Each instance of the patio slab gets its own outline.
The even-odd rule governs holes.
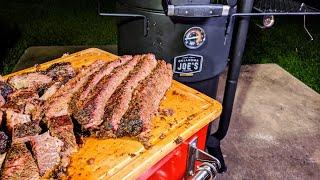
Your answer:
[[[230,128],[227,136],[222,142],[222,148],[228,168],[228,172],[218,176],[218,179],[320,179],[320,95],[287,72],[279,66],[275,64],[265,64],[261,65],[250,65],[242,66]],[[225,72],[220,80],[218,99],[222,100],[222,95],[226,74]]]

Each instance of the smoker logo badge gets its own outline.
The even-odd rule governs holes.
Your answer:
[[[174,58],[173,72],[181,75],[182,74],[191,74],[191,76],[195,73],[201,72],[202,68],[203,58],[203,56],[191,54],[185,54],[187,55],[178,56]]]

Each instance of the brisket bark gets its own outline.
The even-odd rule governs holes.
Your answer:
[[[75,112],[81,107],[86,99],[90,99],[88,96],[89,94],[94,88],[102,78],[108,75],[112,72],[113,69],[126,63],[133,58],[131,57],[133,56],[126,55],[121,57],[118,60],[112,61],[103,66],[100,70],[100,71],[94,74],[90,75],[87,82],[73,97],[72,104],[71,102],[72,111]]]
[[[8,130],[12,137],[12,141],[15,142],[24,141],[28,141],[30,138],[31,137],[36,135],[40,133],[41,131],[41,129],[38,121],[32,121],[30,115],[23,114],[15,112],[12,110],[7,110],[6,112],[6,116],[7,126]]]
[[[40,135],[34,136],[36,137],[31,138],[31,144],[33,153],[35,157],[36,158],[40,173],[41,176],[45,175],[50,175],[60,163],[60,155],[61,147],[63,146],[63,142],[58,139],[58,138],[50,136],[49,132]]]
[[[44,73],[53,79],[53,81],[58,81],[63,83],[63,84],[67,82],[67,81],[75,76],[75,71],[71,65],[71,63],[69,62],[64,62],[60,63],[56,63],[50,66]]]
[[[121,83],[128,75],[130,71],[134,69],[135,66],[138,62],[139,58],[135,57],[124,65],[114,69],[111,74],[101,79],[94,89],[90,94],[89,97],[92,97],[83,106],[79,111],[74,114],[74,116],[82,127],[86,129],[91,129],[95,128],[101,124],[103,120],[104,109],[110,97],[116,89]]]
[[[31,154],[24,143],[15,143],[17,144],[13,144],[7,154],[3,167],[1,179],[29,179],[36,180],[40,179],[39,172],[37,165]]]
[[[17,89],[28,88],[32,88],[37,89],[41,87],[45,86],[51,83],[52,82],[52,78],[40,72],[33,72],[31,73],[25,73],[20,75],[16,75],[10,78],[9,77],[8,83]]]
[[[9,138],[8,137],[3,131],[0,131],[0,154],[5,153],[7,151]]]
[[[130,103],[130,106],[125,114],[121,120],[120,126],[117,131],[117,136],[122,136],[127,135],[134,136],[138,135],[142,133],[147,134],[151,128],[150,125],[152,117],[156,114],[161,100],[164,96],[167,90],[170,86],[172,82],[172,70],[170,65],[161,60],[160,62],[159,60],[156,69],[134,90],[133,97]]]
[[[15,90],[7,83],[1,78],[3,77],[0,77],[0,96],[2,96],[4,100],[6,100],[8,96],[9,95]]]
[[[68,107],[73,95],[86,83],[90,75],[93,74],[99,70],[105,63],[105,62],[101,60],[97,60],[99,61],[96,61],[92,64],[80,70],[80,71],[75,77],[71,79],[54,94],[45,104],[45,108],[46,108],[45,112],[46,117],[57,117],[65,115],[70,115],[69,109]]]
[[[105,109],[104,118],[103,117],[104,122],[99,128],[100,130],[96,134],[101,137],[108,136],[109,134],[109,130],[111,129],[115,131],[118,129],[118,126],[122,117],[129,107],[130,101],[132,97],[132,94],[134,90],[142,80],[146,78],[152,71],[156,66],[157,62],[153,54],[142,55],[141,59],[138,64],[125,80],[122,83],[111,97]],[[139,55],[135,57],[140,57]]]

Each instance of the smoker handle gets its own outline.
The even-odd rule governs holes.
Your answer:
[[[144,20],[143,26],[144,30],[144,36],[146,37],[148,34],[149,27],[148,26],[148,18],[146,16],[139,14],[135,14],[119,13],[107,13],[101,12],[100,4],[100,0],[98,0],[98,15],[102,16],[117,17],[128,17],[139,18],[143,18]]]
[[[228,16],[229,14],[230,6],[226,5],[213,4],[203,5],[174,5],[168,4],[167,9],[167,14],[168,16],[185,17],[190,17],[207,18],[211,17]]]

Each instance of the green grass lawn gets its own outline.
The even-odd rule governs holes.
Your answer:
[[[115,44],[117,39],[116,32],[116,24],[114,19],[105,17],[98,17],[96,9],[96,1],[86,0],[69,1],[63,0],[2,0],[0,3],[0,37],[3,40],[0,47],[0,60],[1,64],[0,73],[5,74],[10,73],[16,63],[27,47],[34,46],[63,45],[98,45]],[[303,29],[302,18],[282,18],[276,19],[276,24],[272,28],[265,30],[259,28],[254,24],[262,21],[258,18],[253,19],[250,28],[244,60],[245,64],[258,63],[277,63],[296,77],[318,92],[320,92],[320,31],[319,18],[308,18],[308,26],[314,37],[315,41],[309,42],[309,38]],[[107,3],[105,9],[113,9],[113,4]]]

